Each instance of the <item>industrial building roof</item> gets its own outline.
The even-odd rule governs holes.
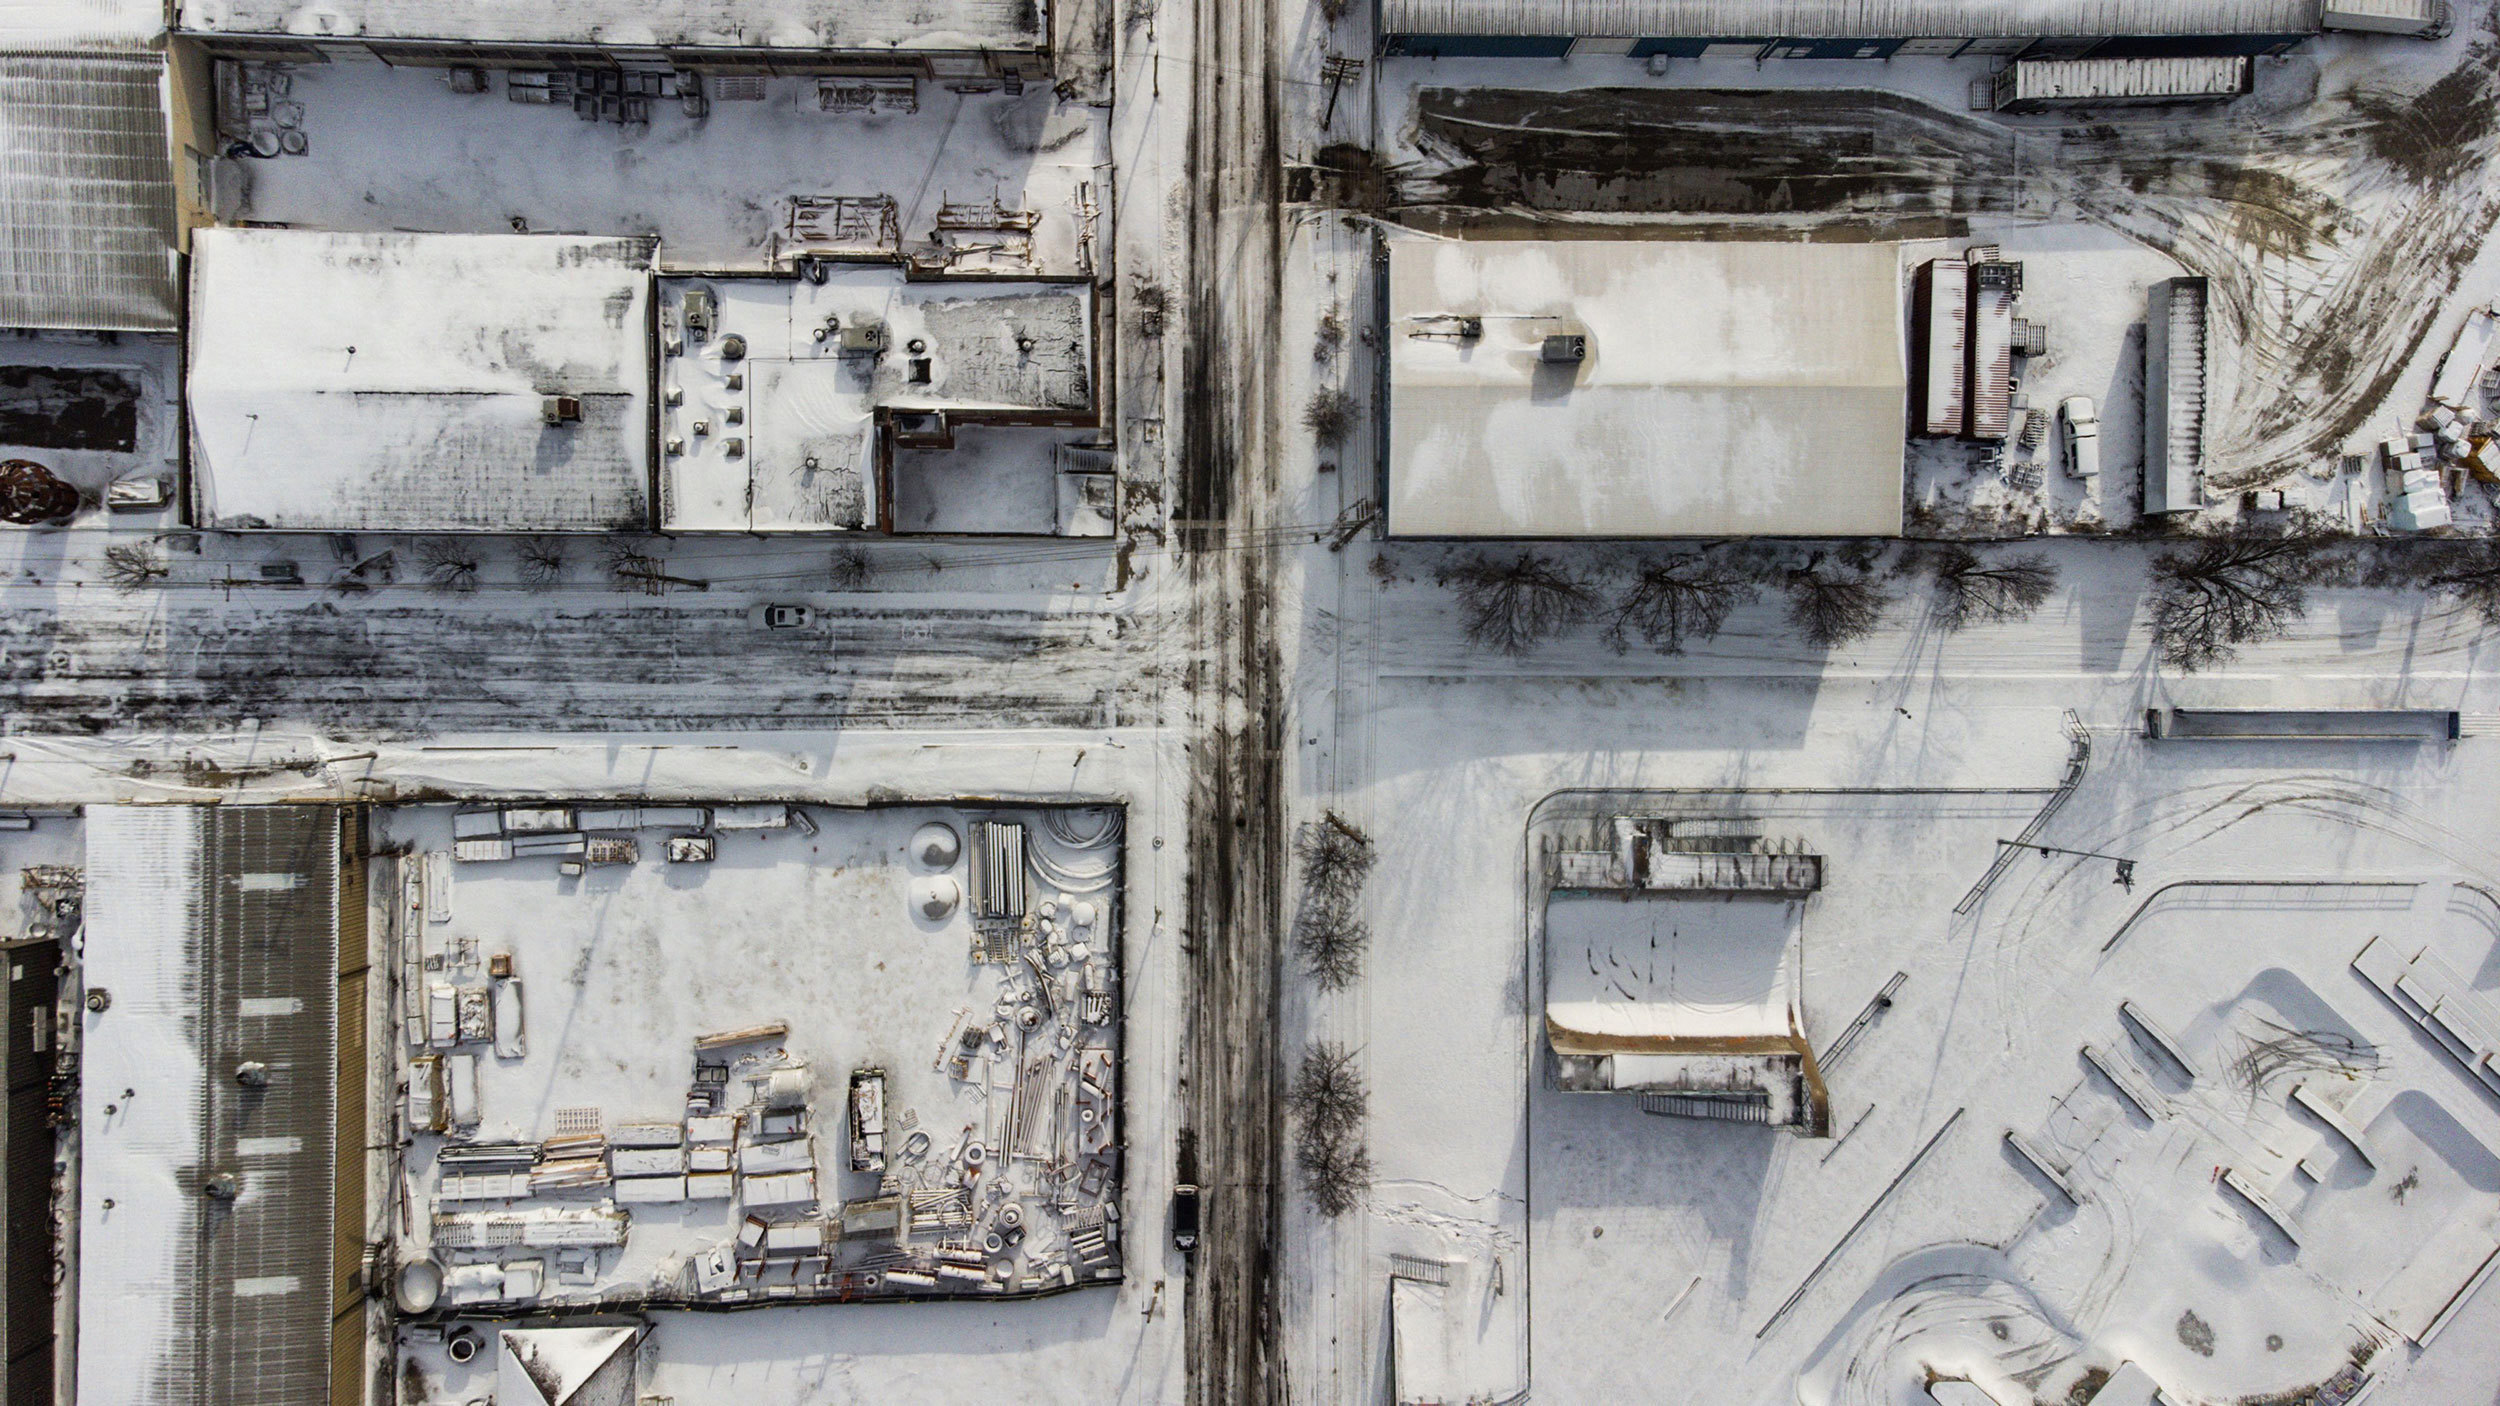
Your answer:
[[[1382,0],[1382,33],[1417,35],[1504,35],[1640,37],[1815,38],[2134,36],[2309,33],[2319,29],[2319,0]]]
[[[148,807],[88,809],[84,985],[107,998],[83,1012],[77,1399],[92,1406],[299,1406],[329,1399],[333,1301],[333,1169],[341,835],[337,811],[323,807]],[[246,1059],[267,1066],[266,1086],[246,1088],[233,1075]],[[205,1196],[203,1186],[219,1172],[235,1177],[230,1200]]]
[[[859,265],[831,269],[820,282],[795,278],[667,278],[660,286],[665,392],[661,527],[665,530],[809,531],[877,527],[884,518],[879,412],[913,418],[927,440],[952,444],[948,420],[1004,418],[1032,423],[1087,423],[1093,419],[1091,286],[1081,282],[1026,280],[909,281],[895,265]],[[1053,455],[1045,445],[1028,447],[1029,480],[1056,506]],[[688,327],[688,297],[712,308],[699,332]],[[863,334],[883,350],[856,344]]]
[[[1890,245],[1584,241],[1453,241],[1401,235],[1390,240],[1387,528],[1397,535],[1509,538],[1897,534],[1902,523],[1905,380],[1898,250]],[[1541,362],[1546,336],[1585,335],[1585,362]]]
[[[165,106],[163,60],[153,55],[0,54],[0,327],[116,331],[163,331],[176,327],[175,202]]]
[[[651,240],[562,236],[348,233],[215,229],[194,235],[189,391],[198,515],[203,526],[312,530],[626,530],[648,525]],[[578,399],[579,422],[548,423],[548,397]]]
[[[923,50],[1040,49],[1047,43],[1046,0],[923,0],[910,4],[831,0],[181,0],[180,29],[219,34],[456,41],[480,44],[595,44],[610,47],[718,47],[835,50]]]

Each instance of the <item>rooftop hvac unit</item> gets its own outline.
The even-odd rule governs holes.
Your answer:
[[[874,318],[858,318],[842,324],[837,332],[837,343],[840,354],[847,356],[873,356],[884,352],[887,342],[887,330],[884,322]]]
[[[2047,354],[2047,332],[2045,324],[2017,317],[2013,323],[2013,350],[2015,354],[2027,357],[2041,357]]]
[[[723,74],[710,76],[705,82],[709,96],[716,101],[731,102],[762,101],[767,95],[767,78],[759,74]]]
[[[1551,334],[1543,339],[1539,360],[1546,364],[1576,365],[1587,358],[1587,340],[1586,334]]]
[[[547,396],[542,399],[542,416],[544,423],[551,426],[581,423],[583,416],[580,398],[572,396]]]

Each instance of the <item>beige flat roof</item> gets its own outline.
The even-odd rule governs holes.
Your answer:
[[[1388,530],[1394,535],[1505,538],[1899,534],[1902,523],[1906,372],[1899,250],[1896,245],[1647,241],[1459,241],[1400,234],[1389,240]],[[1553,333],[1586,333],[1588,358],[1576,367],[1541,364],[1542,339]],[[1458,337],[1459,318],[1481,319],[1481,338]]]

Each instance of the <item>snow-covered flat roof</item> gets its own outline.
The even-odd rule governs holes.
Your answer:
[[[819,283],[796,278],[667,278],[661,284],[663,339],[663,529],[760,531],[874,528],[886,519],[878,412],[923,416],[936,439],[939,416],[1029,416],[1038,421],[1078,423],[1093,417],[1091,285],[1030,280],[909,282],[897,266],[836,267]],[[1055,466],[1037,455],[1032,472],[1048,490]],[[689,327],[689,297],[698,311]]]
[[[0,48],[111,51],[143,48],[163,37],[167,10],[162,0],[0,0]]]
[[[1796,993],[1795,904],[1765,898],[1680,898],[1606,895],[1557,895],[1547,907],[1547,1018],[1551,1026],[1600,1039],[1734,1040],[1791,1036]]]
[[[216,229],[194,237],[189,394],[199,515],[202,525],[317,530],[621,530],[647,525],[652,242],[644,239],[508,235],[425,235]],[[548,397],[578,400],[578,422],[549,423]]]
[[[1397,535],[1472,537],[1592,537],[1897,534],[1901,526],[1906,381],[1898,252],[1894,245],[1597,241],[1464,241],[1398,235],[1390,241],[1388,530]],[[1585,335],[1585,361],[1542,361],[1546,337]]]
[[[200,1196],[181,1174],[198,1159],[205,1121],[204,1053],[197,1018],[202,992],[197,927],[205,811],[187,807],[94,807],[87,811],[87,874],[83,982],[108,993],[108,1009],[86,1014],[81,1086],[81,1219],[78,1303],[81,1401],[118,1404],[170,1399],[193,1365],[187,1343],[204,1326],[186,1292],[183,1263],[196,1235]],[[122,1093],[145,1088],[145,1104]]]
[[[183,30],[219,34],[322,36],[528,44],[595,44],[608,47],[682,46],[832,50],[934,50],[1039,49],[1047,43],[1047,0],[619,0],[210,0],[182,0],[178,23]]]
[[[2320,27],[2318,0],[1381,0],[1383,34],[1508,35],[1638,37],[1809,38],[2143,36],[2312,33]]]

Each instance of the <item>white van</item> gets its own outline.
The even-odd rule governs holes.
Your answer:
[[[2094,402],[2089,397],[2075,396],[2062,401],[2059,408],[2062,454],[2065,471],[2069,476],[2089,484],[2097,481],[2100,469],[2099,424]]]

